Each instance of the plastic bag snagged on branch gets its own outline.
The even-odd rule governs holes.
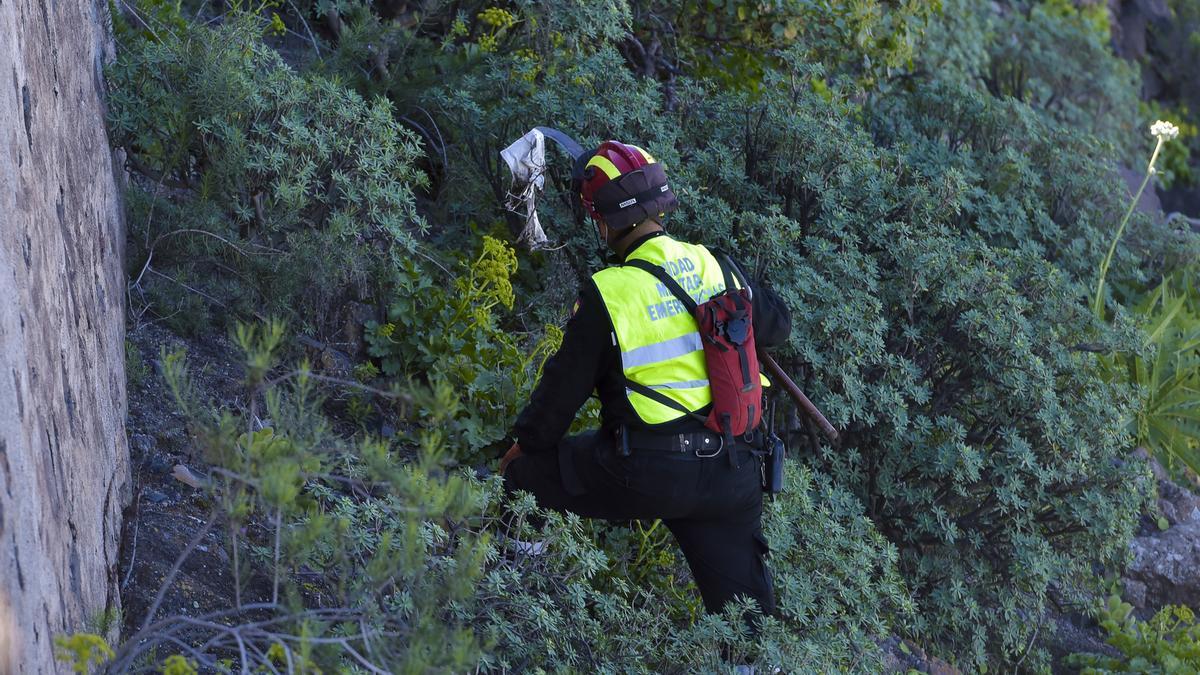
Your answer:
[[[545,159],[545,136],[536,127],[499,153],[512,174],[512,180],[505,202],[506,209],[523,217],[525,222],[524,226],[518,237],[518,242],[533,250],[545,247],[548,241],[540,222],[536,209],[536,201],[544,189],[546,164]]]

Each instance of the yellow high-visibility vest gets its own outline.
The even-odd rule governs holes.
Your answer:
[[[611,320],[625,378],[656,390],[694,412],[703,409],[712,402],[703,348],[695,319],[660,281],[645,271],[632,267],[617,266],[598,271],[593,278]],[[703,246],[684,243],[661,235],[645,241],[630,253],[627,259],[639,259],[663,267],[700,305],[725,289],[724,277],[717,259]],[[626,395],[639,418],[648,425],[661,424],[682,418],[682,412],[627,388]]]

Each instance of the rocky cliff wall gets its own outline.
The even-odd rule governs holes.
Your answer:
[[[110,53],[108,9],[104,0],[0,0],[0,673],[42,673],[68,670],[53,660],[53,637],[77,630],[95,630],[95,619],[120,605],[115,580],[121,508],[128,492],[129,469],[124,427],[123,234],[121,196],[103,122],[103,64]]]

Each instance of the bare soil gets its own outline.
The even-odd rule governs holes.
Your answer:
[[[128,425],[135,496],[125,513],[119,573],[123,611],[123,641],[137,632],[172,566],[202,529],[212,507],[203,491],[185,484],[172,475],[175,465],[184,465],[201,478],[208,472],[157,366],[163,350],[185,349],[194,382],[202,396],[236,407],[245,399],[240,389],[241,368],[237,360],[238,351],[228,338],[217,334],[187,340],[158,325],[147,324],[129,329],[127,338],[145,366],[140,382],[131,377],[128,388]],[[229,548],[226,523],[217,520],[182,563],[154,616],[158,619],[172,615],[195,616],[235,605],[231,552]],[[269,600],[270,584],[262,578],[242,578],[242,603]],[[243,576],[249,566],[242,562]]]

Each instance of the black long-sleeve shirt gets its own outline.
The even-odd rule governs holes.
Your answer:
[[[535,454],[552,451],[567,432],[576,414],[594,390],[601,403],[602,428],[610,431],[623,424],[633,428],[648,428],[633,409],[625,393],[625,379],[613,327],[598,290],[593,281],[589,278],[581,289],[573,315],[567,323],[560,349],[544,364],[542,376],[525,407],[514,424],[513,433],[524,453]],[[790,334],[790,312],[778,294],[766,287],[753,287],[753,320],[756,345],[769,348],[785,343]],[[654,432],[679,433],[702,429],[701,423],[688,415],[677,420],[653,427]],[[625,253],[631,252],[647,239],[663,234],[656,232],[635,242]]]

